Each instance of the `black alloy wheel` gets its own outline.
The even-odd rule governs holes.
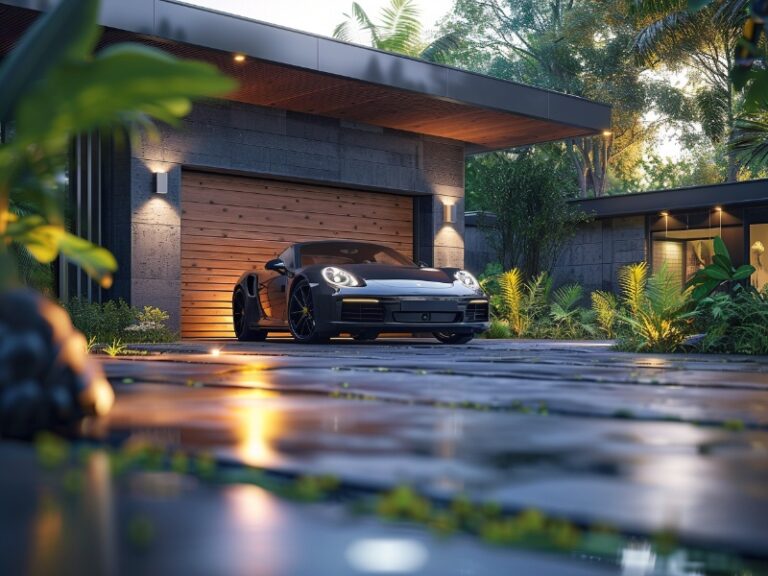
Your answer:
[[[465,344],[471,341],[474,337],[474,333],[454,333],[438,332],[434,332],[433,336],[442,343],[447,344]]]
[[[300,280],[292,290],[288,308],[288,322],[290,331],[295,340],[301,343],[318,343],[327,341],[328,338],[318,333],[315,316],[315,309],[310,284],[305,280]]]
[[[235,334],[238,340],[243,341],[263,341],[267,338],[268,332],[263,330],[254,330],[249,327],[247,314],[245,296],[242,289],[237,289],[233,297],[232,311],[233,315],[233,322]]]

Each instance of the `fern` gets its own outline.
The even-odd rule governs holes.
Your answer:
[[[623,302],[627,307],[632,315],[637,315],[645,303],[645,290],[647,282],[647,264],[642,262],[626,266],[619,271],[619,284],[621,288]]]
[[[621,348],[641,352],[674,352],[680,349],[691,328],[692,320],[696,313],[685,311],[689,301],[690,289],[681,291],[677,280],[664,266],[648,279],[646,263],[628,265],[620,273],[620,284],[622,288],[622,298],[627,307],[627,314],[619,314],[619,319],[629,329],[618,344]]]
[[[592,308],[596,322],[599,328],[605,336],[607,338],[611,339],[615,337],[615,327],[617,320],[619,303],[617,298],[612,292],[596,291],[591,294]]]
[[[523,289],[522,272],[518,268],[514,268],[501,274],[498,280],[503,305],[509,324],[510,329],[514,335],[519,337],[526,332],[528,324],[527,319],[523,313]]]

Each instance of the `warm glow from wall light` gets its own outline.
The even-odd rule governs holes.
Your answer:
[[[243,54],[238,54],[234,55],[234,61],[240,63],[244,62],[246,60],[246,56]]]
[[[668,217],[669,215],[670,214],[666,211],[663,211],[659,214],[663,217]]]
[[[603,136],[606,137],[612,136],[612,131],[608,130],[604,130],[602,133]]]
[[[214,357],[219,357],[221,353],[221,349],[219,348],[213,348],[210,350],[210,354]]]
[[[717,212],[722,212],[723,210],[724,209],[720,206],[717,206],[713,209]]]

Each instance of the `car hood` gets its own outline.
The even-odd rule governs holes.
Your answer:
[[[346,270],[366,281],[388,281],[392,280],[397,281],[410,281],[430,283],[441,283],[452,287],[454,280],[453,276],[440,269],[432,268],[424,268],[401,266],[394,266],[379,264],[354,264],[350,265],[338,266]]]

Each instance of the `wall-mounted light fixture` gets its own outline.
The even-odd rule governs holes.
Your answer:
[[[444,204],[443,209],[443,220],[444,224],[452,224],[456,223],[457,217],[457,204]]]
[[[724,209],[720,206],[715,206],[714,210],[717,212],[722,212],[723,210]]]
[[[608,130],[603,130],[602,132],[602,136],[607,137],[609,137],[613,135],[612,131]]]
[[[661,211],[660,214],[664,219],[665,225],[665,237],[668,237],[668,228],[669,212],[667,211]]]
[[[168,172],[157,172],[154,174],[155,180],[155,190],[154,190],[156,194],[168,194]]]
[[[245,61],[246,60],[246,56],[243,54],[235,54],[233,57],[234,61],[238,63],[241,63]]]

